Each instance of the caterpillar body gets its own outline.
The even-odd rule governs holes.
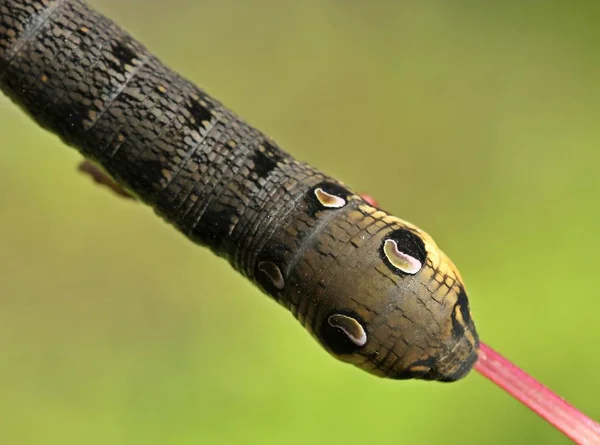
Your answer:
[[[121,28],[80,0],[0,0],[0,89],[37,122],[101,166],[114,179],[197,244],[208,247],[291,312],[328,352],[375,375],[399,379],[416,378],[452,382],[465,376],[476,362],[479,344],[462,278],[454,265],[423,230],[367,203],[346,185],[283,152],[276,143],[238,117],[205,92],[161,63],[157,58]]]

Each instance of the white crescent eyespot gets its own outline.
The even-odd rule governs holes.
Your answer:
[[[258,269],[265,274],[277,289],[283,289],[285,285],[284,279],[280,269],[275,263],[268,261],[263,261],[258,264]]]
[[[328,319],[328,323],[332,326],[341,329],[352,342],[358,346],[363,346],[367,341],[367,335],[361,324],[354,318],[341,314],[333,314]]]
[[[405,273],[413,275],[420,271],[422,267],[422,263],[417,259],[410,255],[400,251],[396,242],[391,239],[386,239],[384,246],[384,254],[393,266]]]
[[[346,205],[346,200],[342,198],[332,194],[326,192],[320,188],[316,188],[314,192],[316,197],[323,206],[329,208],[340,208]]]

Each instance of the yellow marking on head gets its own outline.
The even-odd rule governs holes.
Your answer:
[[[48,76],[45,74],[43,74],[40,79],[41,79],[42,82],[46,83],[48,80]]]
[[[157,88],[159,92],[164,93],[166,93],[167,89],[163,85],[159,85]]]
[[[476,340],[475,338],[466,324],[462,316],[459,305],[457,305],[454,310],[454,314],[457,321],[463,328],[468,341],[474,348],[476,344]]]
[[[426,372],[430,370],[431,368],[427,366],[421,365],[416,365],[409,368],[410,373],[411,372]]]
[[[119,142],[123,142],[125,140],[125,136],[122,134],[118,134],[117,139]]]
[[[84,33],[88,33],[89,32],[89,28],[85,27],[87,26],[82,26],[80,29],[80,31]]]
[[[437,245],[430,235],[410,222],[406,221],[382,211],[366,203],[359,205],[361,211],[374,217],[380,218],[388,225],[396,224],[413,231],[419,234],[423,241],[427,252],[427,256],[431,263],[433,269],[437,270],[442,274],[455,278],[459,282],[463,282],[462,278],[456,267],[452,262]]]

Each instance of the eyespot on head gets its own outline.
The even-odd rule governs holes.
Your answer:
[[[394,267],[403,272],[410,275],[416,274],[422,267],[422,262],[410,255],[400,250],[396,241],[392,239],[387,239],[384,243],[383,250],[385,255],[388,260]]]
[[[318,187],[313,191],[317,199],[322,206],[328,208],[340,208],[346,205],[346,200],[343,198],[334,194],[326,192],[326,191],[319,187]]]
[[[353,195],[348,189],[336,183],[330,182],[323,182],[316,185],[309,191],[307,196],[314,211],[325,210],[334,210],[342,208],[346,206],[348,202],[348,198]]]
[[[477,359],[479,343],[475,326],[470,315],[468,301],[460,275],[454,265],[427,234],[409,225],[398,224],[373,239],[356,258],[365,258],[364,262],[356,261],[362,268],[352,270],[352,280],[340,276],[339,280],[322,301],[329,306],[319,314],[314,333],[326,349],[337,358],[378,376],[394,379],[416,379],[452,382],[463,378],[469,373]]]
[[[274,262],[270,261],[261,261],[258,265],[258,269],[272,284],[276,288],[280,290],[285,287],[285,282],[284,278],[280,269]]]
[[[341,355],[350,354],[361,348],[367,343],[368,337],[367,332],[361,321],[357,315],[352,313],[333,311],[329,316],[325,318],[321,330],[321,337],[325,344],[333,353]]]
[[[416,234],[411,231],[404,229],[392,231],[385,239],[382,246],[382,255],[388,266],[394,273],[399,274],[415,275],[421,270],[427,257],[427,252],[423,240]]]

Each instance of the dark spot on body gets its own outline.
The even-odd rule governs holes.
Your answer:
[[[136,54],[125,42],[119,41],[115,41],[113,47],[113,53],[114,57],[120,61],[122,65],[128,64],[129,65],[133,65],[133,60],[137,58]]]
[[[215,253],[220,254],[223,249],[224,245],[229,238],[230,226],[236,221],[239,216],[239,212],[235,207],[231,207],[215,204],[214,206],[210,206],[204,213],[191,234],[193,239],[202,239]]]
[[[119,150],[116,154],[102,158],[101,163],[107,170],[115,172],[115,180],[120,184],[124,184],[129,190],[134,190],[136,195],[148,202],[153,202],[156,194],[156,190],[160,189],[161,181],[164,177],[165,164],[155,159],[140,159],[130,170],[124,171],[120,168],[126,155],[127,150]]]
[[[136,59],[136,55],[134,51],[127,46],[126,42],[118,41],[114,41],[111,48],[106,50],[109,54],[104,53],[103,61],[108,67],[118,73],[125,73],[125,66],[128,65],[133,66],[133,60]]]
[[[197,100],[191,99],[190,100],[186,107],[192,118],[193,118],[197,125],[202,125],[202,121],[209,121],[212,119],[212,115],[211,111],[207,108],[202,106]]]
[[[136,175],[146,186],[144,188],[148,190],[158,186],[158,185],[164,177],[162,172],[165,168],[165,165],[161,162],[157,160],[153,159],[149,159],[138,162],[136,170],[137,170]]]
[[[270,141],[267,139],[265,139],[262,143],[266,150],[267,151],[272,153],[281,151],[280,150],[280,149]]]
[[[266,178],[272,170],[276,168],[278,163],[283,159],[281,155],[278,151],[273,152],[269,151],[265,151],[255,150],[255,151],[252,157],[252,161],[254,165],[252,172],[256,175],[257,178]]]
[[[90,109],[80,101],[69,98],[69,100],[62,101],[51,110],[52,118],[56,123],[57,129],[62,134],[75,134],[83,138],[85,131],[84,123],[86,120]]]

